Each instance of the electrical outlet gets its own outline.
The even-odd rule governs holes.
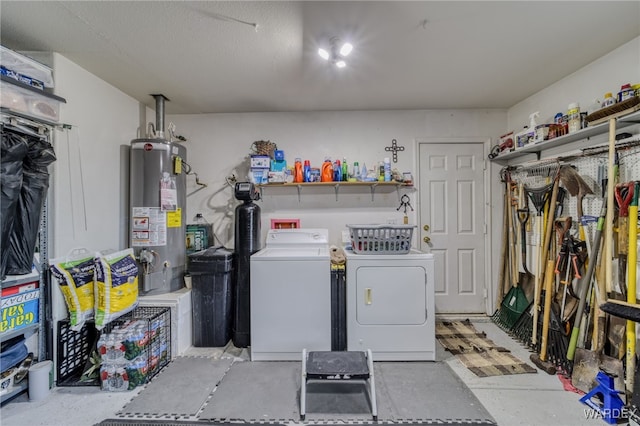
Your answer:
[[[397,224],[398,222],[397,223],[397,218],[387,218],[386,223],[389,224]]]

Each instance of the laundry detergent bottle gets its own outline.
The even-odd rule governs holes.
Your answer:
[[[303,181],[306,182],[311,182],[311,170],[310,161],[308,160],[304,160],[303,173]]]
[[[294,182],[299,183],[303,182],[304,180],[302,161],[300,158],[296,158],[294,164]]]
[[[321,182],[332,182],[333,180],[333,165],[330,159],[331,158],[326,157],[325,160],[322,165],[321,172]]]
[[[342,169],[340,160],[336,159],[334,163],[333,168],[333,181],[339,182],[342,181]]]

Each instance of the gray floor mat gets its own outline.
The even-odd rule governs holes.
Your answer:
[[[299,418],[296,395],[300,387],[300,362],[257,362],[236,362],[225,376],[200,415],[198,419],[239,419],[249,421],[290,419]]]
[[[216,359],[204,357],[179,357],[174,360],[140,392],[137,396],[120,411],[117,415],[133,415],[186,417],[195,416],[232,364],[233,359]]]
[[[390,406],[389,410],[395,418],[392,420],[413,419],[466,420],[472,421],[485,420],[494,422],[493,418],[471,391],[457,376],[446,363],[440,362],[433,363],[423,362],[388,362],[376,364],[376,385],[383,384],[381,391],[387,393],[382,395],[378,392],[378,403],[383,407]]]
[[[439,420],[449,423],[462,418],[464,424],[491,424],[496,422],[473,394],[446,364],[441,362],[377,362],[374,367],[378,412],[380,422],[416,420],[422,422]],[[200,420],[282,421],[299,419],[300,376],[300,362],[236,362],[224,378],[199,416]],[[371,407],[367,395],[367,387],[358,383],[310,382],[307,387],[307,421],[371,421]]]

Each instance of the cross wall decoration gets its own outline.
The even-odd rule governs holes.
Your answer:
[[[393,138],[391,146],[389,146],[385,147],[385,151],[390,152],[392,152],[392,158],[394,163],[397,163],[397,152],[402,151],[404,151],[404,146],[398,146],[397,144],[397,140]]]

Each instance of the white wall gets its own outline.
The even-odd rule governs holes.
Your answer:
[[[416,139],[425,138],[479,137],[486,139],[499,134],[506,126],[506,113],[502,110],[415,110],[411,111],[358,111],[279,113],[252,113],[167,116],[167,120],[177,125],[177,133],[187,137],[187,161],[202,181],[210,186],[187,197],[187,217],[191,218],[200,211],[208,221],[213,223],[216,234],[225,245],[233,248],[233,233],[235,201],[232,188],[225,183],[225,177],[234,174],[240,181],[246,178],[251,143],[257,140],[270,140],[283,150],[289,165],[298,157],[311,160],[312,167],[319,167],[326,155],[333,160],[346,158],[350,165],[355,161],[370,168],[385,157],[392,157],[385,149],[394,138],[405,150],[398,153],[398,162],[391,165],[401,171],[411,171],[417,178]],[[315,188],[303,187],[300,199],[295,188],[269,188],[264,190],[262,201],[258,202],[262,210],[263,236],[272,218],[300,218],[302,227],[320,227],[329,229],[332,243],[339,244],[342,229],[349,223],[382,223],[392,220],[402,224],[403,213],[397,211],[399,202],[397,192],[378,190],[372,202],[369,188],[340,188],[337,202],[333,188]],[[416,210],[408,213],[411,223],[416,224],[417,205],[413,191],[402,189],[412,197],[412,204]],[[194,178],[188,178],[188,193],[195,190]]]
[[[529,124],[529,115],[534,112],[540,111],[540,118],[538,124],[553,122],[553,118],[557,112],[566,113],[568,105],[573,102],[579,102],[582,111],[586,111],[588,106],[596,99],[602,101],[606,92],[612,92],[615,96],[620,89],[621,85],[628,83],[635,84],[640,83],[640,37],[637,37],[602,57],[513,106],[508,111],[508,129],[516,131],[521,130],[524,126]]]
[[[50,258],[65,256],[71,249],[83,247],[93,251],[108,249],[121,249],[127,247],[126,219],[128,184],[127,177],[121,172],[128,167],[123,161],[123,155],[129,153],[121,149],[122,144],[128,146],[130,140],[135,138],[139,123],[139,105],[137,101],[78,66],[60,54],[54,54],[53,61],[56,94],[66,99],[67,103],[61,106],[60,122],[71,125],[71,129],[55,131],[54,146],[57,158],[52,167],[51,196],[49,200],[50,242]]]

